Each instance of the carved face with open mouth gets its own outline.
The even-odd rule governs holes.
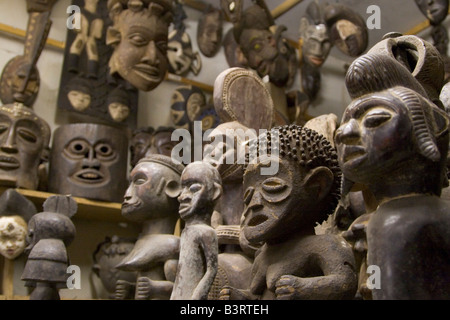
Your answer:
[[[270,162],[258,162],[247,167],[244,177],[244,201],[245,205],[241,223],[246,239],[252,243],[261,242],[276,238],[283,234],[283,225],[291,212],[294,204],[299,200],[295,195],[299,192],[293,192],[295,173],[286,160],[278,159],[274,159],[271,161],[279,161],[279,170],[277,174],[272,176],[268,175],[261,175],[261,168],[265,166],[271,166]]]
[[[97,199],[111,199],[109,195],[117,194],[114,202],[121,198],[126,187],[126,158],[121,155],[126,154],[128,146],[126,136],[118,129],[109,126],[90,124],[75,124],[70,126],[63,126],[55,130],[50,169],[49,186],[53,192]]]

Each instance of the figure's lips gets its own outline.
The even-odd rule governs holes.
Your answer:
[[[100,171],[93,169],[86,169],[79,171],[75,174],[73,176],[75,179],[81,182],[86,183],[90,183],[94,184],[96,183],[100,183],[104,181],[104,177],[102,173]]]
[[[344,147],[343,158],[343,163],[354,162],[359,159],[361,161],[365,156],[366,154],[365,149],[359,146],[346,146]]]
[[[269,218],[265,215],[261,214],[255,214],[257,215],[252,215],[251,219],[248,221],[247,226],[250,227],[254,227],[259,225],[267,221],[268,219]]]
[[[181,214],[185,213],[185,212],[190,210],[191,206],[189,204],[185,203],[180,203],[179,210],[179,214]]]
[[[325,59],[315,56],[309,56],[308,58],[311,63],[317,66],[319,66],[323,64],[324,60]]]
[[[149,81],[153,81],[161,79],[160,78],[160,73],[158,68],[145,64],[138,64],[134,66],[133,70],[141,77]]]
[[[4,155],[0,156],[0,169],[8,170],[12,170],[17,169],[20,167],[20,163],[16,158],[8,156],[2,156]]]
[[[141,203],[140,201],[126,201],[122,203],[122,209],[123,209],[131,207],[139,207]]]

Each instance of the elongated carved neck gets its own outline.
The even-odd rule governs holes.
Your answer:
[[[142,231],[142,235],[157,234],[174,234],[176,222],[177,222],[177,218],[175,217],[170,216],[162,218],[158,218],[147,220],[143,223]]]

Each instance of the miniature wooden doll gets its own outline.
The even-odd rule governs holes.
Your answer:
[[[22,280],[26,281],[25,286],[33,288],[30,296],[30,300],[60,300],[59,289],[67,288],[67,284],[68,276],[67,269],[70,264],[67,249],[75,237],[76,229],[71,219],[77,210],[77,203],[69,196],[51,196],[44,202],[43,207],[44,211],[34,215],[29,222],[28,229],[26,253],[28,254],[28,259],[22,274]]]
[[[180,255],[174,286],[170,300],[206,300],[217,272],[218,244],[216,232],[211,226],[211,217],[216,203],[222,193],[221,179],[217,169],[207,162],[196,161],[187,165],[182,174],[181,179],[182,192],[178,199],[180,203],[179,214],[185,224],[181,234],[180,245]]]
[[[310,129],[294,125],[288,125],[274,128],[260,137],[251,147],[249,162],[244,174],[244,197],[245,207],[242,218],[241,232],[251,244],[263,244],[255,254],[250,287],[246,290],[239,290],[226,286],[221,293],[221,299],[352,299],[356,291],[357,279],[354,271],[355,261],[350,245],[340,236],[328,234],[318,235],[314,234],[314,226],[326,219],[333,211],[339,199],[341,175],[335,151],[328,140]],[[267,145],[266,153],[259,147]]]
[[[37,190],[39,183],[39,166],[48,161],[49,145],[51,132],[48,123],[36,115],[33,110],[20,103],[14,103],[0,106],[0,117],[2,124],[2,130],[0,130],[0,184],[4,186],[13,187],[19,187],[33,190]]]
[[[113,76],[117,75],[121,77],[138,89],[144,91],[150,91],[157,87],[164,79],[169,66],[167,58],[168,30],[173,18],[173,0],[153,0],[131,1],[114,0],[108,2],[108,7],[113,24],[108,30],[106,38],[107,44],[113,46],[114,51],[110,59],[110,72]]]
[[[28,222],[37,211],[33,203],[14,189],[6,189],[0,197],[0,253],[7,259],[13,260],[22,254],[26,245],[26,236],[28,232]]]
[[[180,247],[179,237],[174,235],[176,223],[179,217],[178,212],[179,204],[177,200],[181,190],[180,183],[180,177],[184,166],[173,162],[171,158],[163,155],[153,154],[140,160],[130,173],[130,184],[125,193],[122,208],[122,215],[128,220],[142,223],[142,231],[133,249],[116,267],[120,270],[137,272],[135,299],[141,300],[160,299],[169,299],[173,288]],[[129,291],[129,283],[119,280],[116,287],[116,299],[125,299],[125,293]]]
[[[428,51],[424,47],[418,47],[416,70],[412,74],[403,64],[384,52],[370,53],[355,60],[348,70],[346,81],[347,88],[353,100],[346,109],[335,138],[340,164],[346,179],[366,186],[373,194],[379,205],[370,216],[360,217],[364,222],[355,221],[354,226],[359,226],[350,230],[356,238],[367,240],[367,264],[378,267],[378,283],[373,283],[372,292],[373,299],[449,299],[450,261],[448,253],[450,249],[450,204],[440,197],[442,186],[447,183],[446,167],[449,136],[448,129],[449,120],[444,111],[433,103],[434,92],[441,90],[433,85],[442,84],[443,69],[434,68],[442,63],[439,54]],[[414,48],[414,42],[408,44],[408,39],[388,39],[388,44],[399,44],[403,40],[403,48]]]

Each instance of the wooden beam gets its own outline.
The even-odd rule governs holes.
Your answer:
[[[14,260],[11,260],[6,258],[4,259],[3,272],[2,287],[3,295],[5,296],[6,300],[10,300],[13,299],[14,291],[14,287],[13,283],[14,277]]]
[[[272,10],[271,13],[272,17],[275,19],[277,18],[288,11],[295,6],[303,1],[304,0],[285,0],[285,1]]]
[[[1,23],[0,24],[0,32],[7,35],[12,37],[21,39],[21,40],[25,39],[26,33],[26,31]],[[59,41],[52,39],[48,38],[46,44],[51,47],[54,48],[61,50],[64,50],[65,46],[65,42]]]
[[[170,80],[171,81],[185,84],[192,85],[196,86],[203,90],[210,92],[213,92],[213,86],[208,85],[200,82],[182,77],[181,76],[170,73],[167,73],[166,78],[166,80]]]

